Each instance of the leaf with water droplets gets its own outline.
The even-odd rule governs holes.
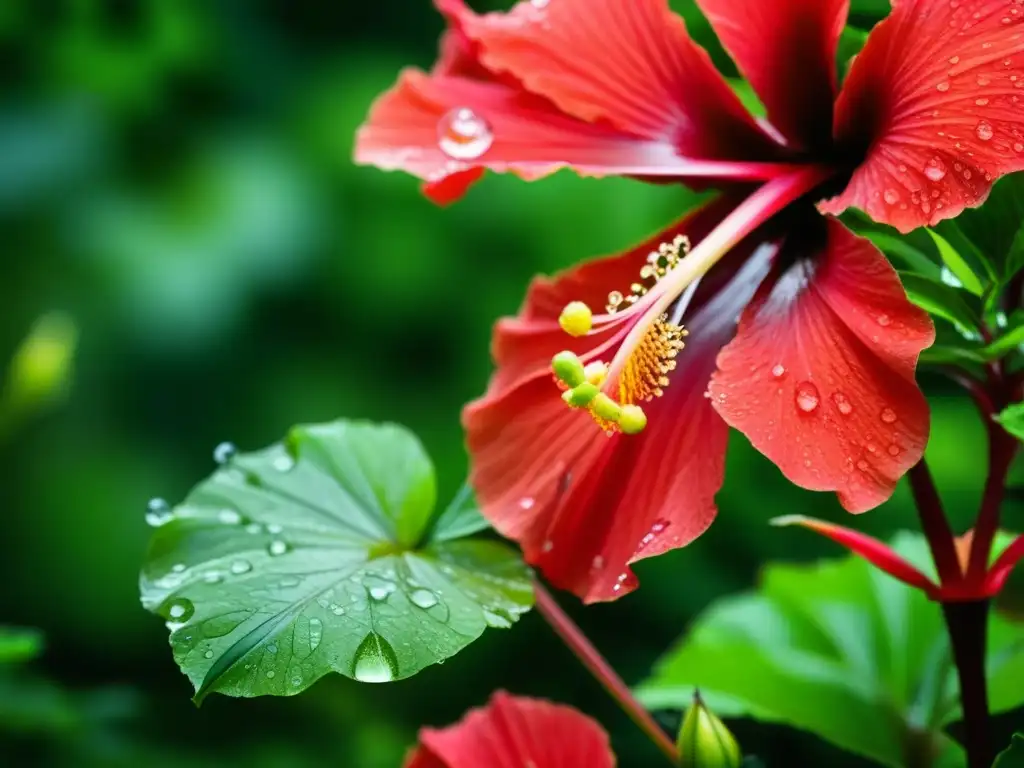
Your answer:
[[[195,685],[197,702],[213,691],[234,696],[293,695],[332,671],[369,683],[403,679],[456,654],[490,627],[510,627],[533,602],[529,571],[513,549],[495,540],[466,538],[486,527],[465,489],[434,522],[435,481],[433,468],[417,438],[398,426],[338,422],[295,428],[284,442],[253,453],[221,451],[217,469],[172,510],[160,506],[161,524],[155,530],[140,582],[143,605],[167,621],[175,659]]]

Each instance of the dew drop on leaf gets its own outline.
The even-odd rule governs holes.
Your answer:
[[[417,589],[410,595],[410,599],[417,607],[424,609],[428,609],[438,604],[438,596],[433,592],[426,589]]]
[[[214,448],[213,457],[216,464],[223,466],[229,463],[237,453],[237,448],[232,442],[222,442]]]
[[[385,683],[393,681],[398,676],[398,667],[397,658],[393,649],[385,639],[375,632],[371,632],[365,637],[356,650],[353,667],[353,675],[356,680],[366,683]]]

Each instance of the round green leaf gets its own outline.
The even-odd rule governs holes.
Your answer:
[[[235,696],[293,695],[332,670],[364,682],[386,682],[407,677],[448,658],[479,637],[488,626],[508,627],[533,604],[530,574],[514,550],[495,541],[455,538],[452,526],[474,530],[462,500],[431,527],[436,493],[433,466],[416,437],[398,426],[339,422],[294,428],[285,442],[256,453],[236,455],[225,447],[218,449],[221,467],[172,512],[151,507],[149,521],[157,526],[141,578],[142,605],[167,620],[175,659],[195,686],[197,702],[213,691]]]

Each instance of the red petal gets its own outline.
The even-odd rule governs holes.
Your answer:
[[[664,396],[644,405],[649,425],[640,435],[607,437],[586,412],[569,410],[561,401],[548,368],[552,355],[563,347],[582,355],[597,348],[607,362],[628,332],[628,325],[573,340],[560,331],[555,318],[570,298],[602,303],[609,290],[621,289],[635,280],[649,250],[685,231],[696,243],[730,210],[733,201],[718,201],[623,256],[601,260],[554,281],[536,282],[518,319],[499,323],[493,344],[498,370],[485,396],[467,407],[463,419],[473,463],[472,481],[486,517],[504,534],[520,542],[529,562],[538,566],[549,580],[590,602],[617,598],[637,587],[628,564],[689,543],[710,525],[716,512],[714,497],[722,482],[727,430],[703,395],[718,350],[735,331],[735,319],[766,271],[768,256],[750,260],[723,289],[695,300],[696,311],[686,323],[694,329]],[[749,254],[750,247],[736,250],[737,259]]]
[[[566,166],[588,175],[670,175],[674,176],[705,175],[748,177],[771,172],[773,166],[763,165],[751,170],[749,163],[704,163],[679,157],[668,142],[636,138],[605,126],[589,124],[563,114],[548,102],[502,83],[477,81],[458,77],[432,76],[410,69],[401,76],[396,86],[381,96],[374,105],[367,122],[357,131],[355,161],[389,170],[402,169],[432,183],[427,193],[447,203],[458,197],[479,174],[478,168],[485,167],[498,172],[512,171],[528,179],[540,178]],[[454,111],[469,108],[483,131],[494,139],[476,155],[458,160],[441,150],[439,135]]]
[[[871,243],[855,236],[836,220],[813,218],[804,219],[789,238],[780,261],[787,266],[777,279],[766,281],[742,317],[736,339],[722,351],[711,387],[715,407],[729,424],[743,432],[793,483],[811,490],[837,490],[841,504],[853,513],[869,510],[889,498],[899,478],[921,458],[929,429],[928,406],[914,379],[917,356],[934,341],[934,329],[928,315],[909,302],[893,268]]]
[[[832,141],[832,110],[836,88],[836,56],[839,38],[845,24],[850,0],[698,0],[721,40],[766,107],[769,120],[791,142],[807,148],[827,147]]]
[[[887,19],[877,26],[852,67],[837,105],[836,136],[846,146],[866,150],[866,159],[855,172],[846,190],[822,207],[834,214],[855,205],[876,219],[905,231],[958,215],[964,208],[981,205],[998,176],[1024,168],[1024,6],[1007,0],[902,0]]]
[[[480,44],[480,59],[488,69],[512,74],[530,91],[548,98],[566,112],[588,122],[606,122],[626,132],[652,140],[669,140],[681,154],[696,158],[752,159],[775,155],[777,147],[765,136],[715,69],[706,53],[691,40],[681,19],[669,10],[667,0],[553,0],[542,7],[524,0],[510,12],[476,15],[464,7],[459,17],[466,34]],[[462,0],[445,0],[451,7]]]
[[[985,595],[991,597],[1000,592],[1014,569],[1024,557],[1024,535],[1017,538],[1000,556],[992,566],[986,576],[984,589]]]
[[[920,571],[882,542],[872,537],[852,529],[822,521],[797,515],[778,518],[771,521],[773,525],[780,526],[798,525],[816,532],[842,545],[888,574],[911,586],[922,590],[931,595],[937,593],[939,587]]]
[[[486,708],[472,710],[457,724],[442,730],[422,729],[420,737],[422,747],[411,759],[406,768],[565,768],[614,768],[615,760],[606,734],[596,722],[572,708],[530,698],[514,697],[498,691]]]

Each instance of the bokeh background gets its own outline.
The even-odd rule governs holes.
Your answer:
[[[37,627],[46,634],[46,653],[28,672],[0,686],[0,762],[19,765],[398,766],[421,724],[447,724],[500,688],[574,703],[608,727],[624,767],[658,764],[656,753],[533,614],[512,631],[493,631],[447,664],[395,685],[367,687],[334,675],[298,698],[249,700],[214,697],[198,710],[170,655],[164,624],[138,604],[137,575],[150,533],[142,519],[149,497],[179,498],[213,467],[211,449],[224,439],[251,450],[279,439],[291,424],[347,417],[403,422],[419,434],[437,463],[443,494],[455,493],[467,470],[458,416],[461,405],[482,392],[489,372],[488,339],[493,320],[516,309],[529,277],[632,244],[694,204],[693,192],[618,180],[581,180],[565,172],[534,185],[491,175],[457,206],[439,210],[421,197],[414,179],[352,165],[353,134],[371,102],[405,64],[430,65],[442,23],[427,0],[0,0],[0,308],[0,363],[13,378],[0,417],[0,623]],[[582,609],[572,597],[563,600],[630,683],[639,681],[700,610],[718,596],[751,587],[765,559],[803,560],[839,552],[808,534],[767,528],[772,516],[798,512],[838,520],[845,515],[832,497],[796,490],[734,434],[719,521],[693,546],[640,566],[641,590],[616,604]],[[938,377],[922,376],[934,404],[934,437],[927,453],[942,492],[960,527],[973,515],[984,472],[984,432],[968,401]],[[748,751],[759,751],[771,765],[865,765],[807,736],[741,721],[734,726]],[[881,536],[915,524],[907,488],[890,502],[856,523]],[[722,69],[731,69],[688,0],[679,0],[697,37],[711,46]],[[16,352],[33,328],[46,338],[34,370]],[[1008,521],[1022,524],[1019,507],[1010,505]],[[658,713],[673,728],[679,713]]]

